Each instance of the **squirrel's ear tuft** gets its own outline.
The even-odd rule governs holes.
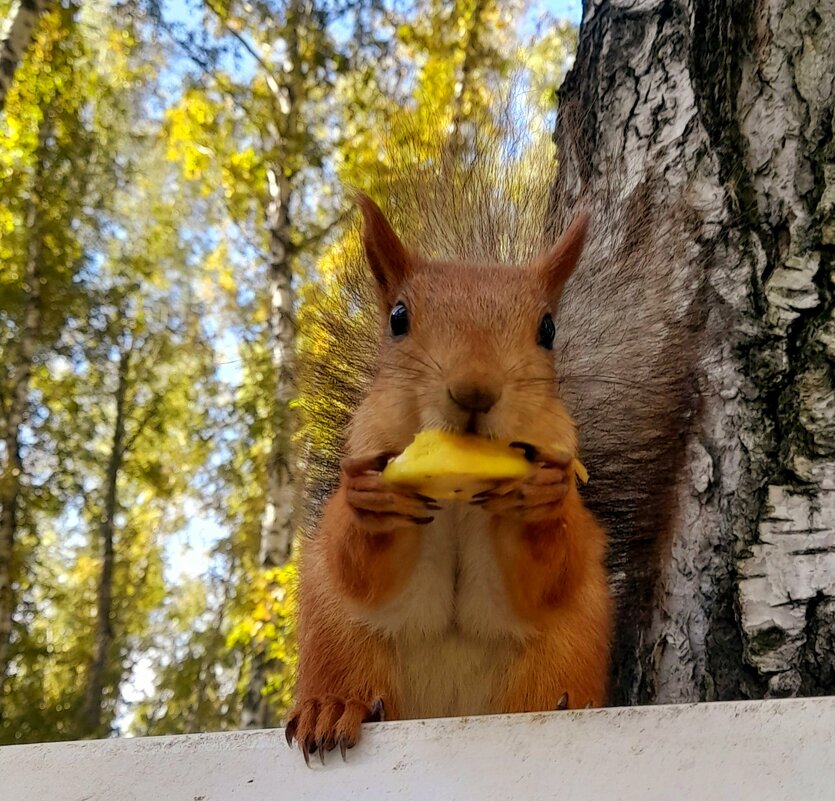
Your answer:
[[[366,259],[377,283],[380,296],[388,302],[394,302],[395,296],[411,269],[412,258],[392,228],[386,217],[376,203],[363,193],[357,193],[355,200],[363,216],[363,243]]]
[[[572,273],[579,259],[583,249],[589,221],[589,213],[582,211],[576,215],[571,223],[555,245],[541,254],[534,262],[534,268],[540,273],[549,294],[557,296],[561,293],[563,287]]]

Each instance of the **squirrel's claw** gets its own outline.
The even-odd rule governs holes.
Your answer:
[[[380,722],[385,721],[385,707],[382,698],[378,697],[373,701],[369,717],[368,717],[366,722]]]
[[[555,707],[555,711],[562,711],[568,709],[568,703],[569,697],[567,692],[564,692],[560,697]]]
[[[288,721],[285,730],[285,737],[291,748],[294,741],[298,743],[306,763],[310,768],[310,755],[318,752],[319,760],[324,766],[327,752],[333,751],[338,745],[343,761],[347,760],[347,750],[353,747],[359,739],[361,724],[367,722],[377,722],[385,720],[385,706],[382,698],[375,698],[370,704],[356,699],[344,700],[335,696],[327,696],[321,699],[313,698],[299,705]]]
[[[354,477],[347,473],[343,478],[345,500],[353,512],[360,526],[371,532],[388,532],[411,528],[428,524],[434,519],[433,514],[442,508],[432,499],[409,490],[391,487],[383,483],[379,474],[361,474]]]
[[[528,523],[556,521],[562,517],[563,503],[568,492],[570,479],[569,474],[560,467],[537,465],[536,470],[529,477],[505,482],[490,490],[477,494],[471,502],[488,513],[500,517],[514,517]]]
[[[562,468],[567,467],[573,459],[572,455],[567,451],[560,449],[550,449],[524,442],[516,441],[510,443],[510,448],[522,449],[525,459],[531,462],[537,462],[544,465],[555,466]]]
[[[298,718],[294,716],[287,724],[285,730],[285,737],[288,747],[293,748],[293,742],[298,726]]]

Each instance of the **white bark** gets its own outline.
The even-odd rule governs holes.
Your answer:
[[[269,171],[270,203],[266,214],[270,233],[270,328],[273,366],[276,376],[277,429],[274,434],[267,471],[266,506],[262,522],[261,545],[261,565],[266,568],[281,566],[289,560],[292,548],[294,517],[294,479],[290,453],[292,422],[289,404],[296,395],[294,376],[295,334],[294,293],[292,284],[290,203],[292,191],[290,181],[279,169]]]
[[[835,629],[835,396],[832,352],[827,353],[826,331],[835,321],[835,307],[832,302],[835,232],[835,167],[833,101],[835,94],[835,1],[793,3],[771,0],[756,8],[756,59],[744,60],[738,98],[740,127],[748,149],[748,162],[762,228],[776,232],[778,255],[764,284],[767,328],[773,339],[774,378],[787,384],[776,417],[780,451],[771,474],[765,502],[750,551],[739,558],[738,604],[747,660],[768,682],[768,694],[831,691],[835,672],[835,656],[831,647]],[[820,639],[829,640],[829,649],[819,649]]]
[[[32,38],[39,16],[51,6],[51,0],[15,0],[0,28],[0,111],[4,106],[7,93],[23,55]]]
[[[587,114],[584,146],[592,185],[626,174],[636,181],[653,169],[662,175],[671,199],[686,184],[690,206],[700,218],[699,255],[686,269],[705,279],[701,297],[704,331],[699,353],[690,357],[699,383],[700,413],[687,445],[687,463],[676,481],[676,506],[651,620],[618,656],[623,662],[615,700],[673,702],[826,691],[835,679],[835,432],[833,264],[835,237],[835,144],[832,99],[835,89],[835,3],[831,0],[753,0],[731,7],[713,0],[598,0],[587,4],[576,65],[561,94],[562,101],[576,100]],[[670,358],[680,358],[675,338],[669,339]]]
[[[300,111],[305,86],[300,53],[299,26],[304,18],[303,4],[295,0],[288,5],[286,49],[282,70],[284,79],[278,90],[278,116],[273,145],[277,162],[267,173],[270,200],[265,214],[270,237],[269,266],[271,360],[275,374],[276,422],[267,469],[266,499],[261,531],[260,564],[266,570],[284,565],[291,557],[295,524],[296,479],[291,449],[294,420],[290,404],[297,392],[294,375],[296,326],[294,310],[292,222],[290,208],[293,190],[293,172],[286,167],[292,160],[300,141]],[[243,706],[241,721],[242,728],[263,728],[273,724],[270,707],[263,693],[271,668],[279,667],[267,657],[268,643],[257,643],[252,658],[251,673]]]

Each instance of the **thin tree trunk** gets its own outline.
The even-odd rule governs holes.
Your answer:
[[[453,139],[458,147],[458,141],[464,138],[462,126],[467,116],[468,111],[466,107],[468,96],[472,89],[473,71],[478,61],[477,51],[480,45],[480,37],[483,25],[482,15],[486,5],[486,0],[476,0],[470,23],[466,28],[464,40],[462,45],[464,56],[455,89],[453,101],[452,132]]]
[[[3,717],[3,698],[8,673],[13,619],[17,604],[15,590],[15,553],[23,478],[23,466],[20,447],[20,440],[28,405],[30,382],[41,318],[40,279],[41,235],[39,230],[37,204],[43,177],[41,170],[41,151],[47,134],[44,122],[39,134],[38,166],[26,221],[28,233],[27,259],[24,272],[25,301],[17,353],[10,374],[10,399],[4,415],[3,425],[4,461],[0,478],[0,721]]]
[[[266,502],[261,531],[260,564],[266,570],[282,566],[291,558],[294,531],[296,490],[291,448],[294,420],[290,404],[296,393],[294,373],[296,324],[294,312],[292,223],[290,209],[293,191],[293,172],[287,169],[288,155],[299,146],[299,114],[304,88],[299,49],[299,27],[305,20],[300,2],[292,2],[288,9],[286,50],[282,70],[284,79],[279,91],[280,115],[273,146],[279,157],[267,173],[270,202],[266,210],[266,221],[270,236],[269,269],[271,355],[276,382],[275,389],[276,417],[267,469]],[[243,728],[266,728],[273,724],[270,707],[264,693],[270,672],[279,666],[265,654],[269,643],[259,643],[253,655],[250,679],[244,700],[241,720]]]
[[[292,548],[294,513],[294,480],[290,449],[293,425],[290,403],[295,396],[294,365],[295,341],[294,293],[292,284],[290,203],[292,192],[291,180],[278,168],[269,171],[270,204],[266,213],[270,235],[270,325],[272,361],[276,377],[276,394],[277,416],[267,473],[267,503],[262,523],[260,564],[265,568],[277,567],[286,563],[290,557]]]
[[[582,109],[582,118],[558,122],[561,183],[573,183],[575,194],[599,188],[615,175],[628,175],[633,185],[649,174],[661,175],[660,192],[673,202],[686,185],[686,201],[700,228],[693,244],[699,251],[680,271],[698,279],[699,289],[677,299],[698,305],[702,335],[697,353],[682,353],[674,331],[663,343],[671,359],[687,359],[698,383],[700,412],[682,451],[686,458],[678,474],[642,489],[643,519],[653,515],[652,489],[671,488],[677,501],[663,522],[668,533],[649,617],[621,614],[614,702],[677,702],[831,692],[835,684],[835,310],[832,278],[835,271],[835,144],[832,98],[835,94],[835,3],[831,0],[749,0],[731,5],[714,0],[599,0],[586,4],[576,63],[561,92],[561,104]],[[607,521],[619,542],[643,535],[640,508],[634,519],[612,510]],[[639,300],[629,317],[624,339],[653,311]],[[663,259],[645,267],[644,287],[652,287],[665,268]],[[667,420],[655,421],[678,445]],[[625,569],[639,575],[644,567],[631,563]]]
[[[115,418],[113,432],[105,477],[104,504],[100,529],[102,556],[97,605],[96,632],[94,654],[88,669],[82,720],[82,733],[86,736],[101,735],[105,676],[109,663],[113,640],[112,617],[115,519],[118,509],[118,482],[125,451],[126,400],[131,351],[129,345],[121,352],[118,368],[118,381],[115,394]]]
[[[39,16],[51,6],[50,0],[15,0],[0,28],[0,112],[4,108],[6,96],[22,57],[32,38]]]

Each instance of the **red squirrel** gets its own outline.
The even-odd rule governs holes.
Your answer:
[[[299,664],[295,704],[286,726],[287,743],[297,742],[305,756],[355,746],[362,722],[601,706],[606,700],[613,613],[605,566],[606,536],[585,505],[562,450],[548,451],[549,443],[576,446],[576,428],[559,396],[554,350],[560,347],[554,320],[562,291],[582,253],[589,216],[579,213],[558,241],[526,266],[429,260],[405,246],[375,202],[360,194],[365,258],[376,283],[381,339],[376,375],[351,424],[339,485],[326,504],[317,533],[302,544],[299,604]],[[535,472],[523,481],[501,483],[468,502],[439,503],[410,490],[383,484],[380,471],[422,430],[439,429],[538,445],[533,454]]]

